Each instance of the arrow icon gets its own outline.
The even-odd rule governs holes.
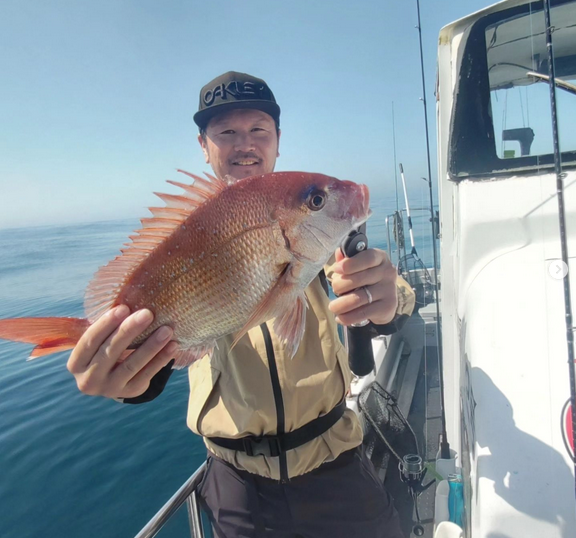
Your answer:
[[[548,270],[551,277],[557,280],[562,280],[568,273],[568,266],[561,260],[552,260],[549,265]]]

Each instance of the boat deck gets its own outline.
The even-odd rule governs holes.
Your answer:
[[[420,310],[418,315],[412,316],[400,333],[410,345],[410,353],[402,356],[391,393],[398,399],[399,408],[406,417],[416,435],[419,451],[424,463],[434,464],[439,445],[439,437],[441,430],[440,394],[436,335],[436,313],[435,304],[430,304]],[[413,501],[406,485],[401,481],[395,458],[390,458],[387,470],[382,471],[387,489],[394,498],[400,516],[402,528],[406,537],[418,536],[412,531],[417,523]],[[422,493],[418,500],[418,507],[424,534],[418,535],[432,538],[433,534],[434,500],[436,484],[433,484],[429,489]],[[426,475],[424,479],[425,485],[434,477]]]

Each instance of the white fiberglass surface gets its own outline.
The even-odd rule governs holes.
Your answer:
[[[560,257],[555,180],[553,174],[485,182],[462,182],[459,186],[459,221],[457,241],[459,246],[459,278],[456,291],[460,324],[461,395],[465,414],[463,418],[463,452],[469,460],[462,463],[470,472],[468,508],[474,538],[500,536],[524,536],[569,537],[576,528],[573,467],[563,438],[562,423],[563,408],[569,396],[569,383],[562,280],[551,274],[550,264]],[[566,178],[566,204],[570,251],[576,252],[576,176],[573,171]]]

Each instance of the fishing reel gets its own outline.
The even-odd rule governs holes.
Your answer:
[[[433,478],[427,485],[422,485],[427,471],[424,467],[422,458],[416,454],[406,454],[399,463],[400,478],[407,486],[414,503],[417,524],[413,528],[413,532],[415,536],[424,536],[424,529],[422,525],[418,508],[418,497],[432,485],[435,481]]]
[[[356,230],[352,230],[349,234],[343,241],[341,247],[343,254],[347,257],[352,257],[368,247],[368,242],[366,234],[366,224],[364,223]]]

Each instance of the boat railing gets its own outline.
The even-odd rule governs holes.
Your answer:
[[[405,254],[405,243],[406,239],[402,237],[399,241],[398,237],[399,233],[403,236],[405,230],[404,220],[406,212],[406,209],[399,209],[399,210],[386,216],[385,223],[387,238],[387,251],[393,263],[399,264],[403,249]],[[437,230],[437,216],[433,213],[429,207],[415,208],[411,208],[411,213],[428,213],[431,219],[435,219]],[[400,216],[401,221],[399,224],[395,219],[396,215]],[[401,230],[395,230],[395,226],[400,226]],[[396,258],[394,260],[394,252]]]
[[[188,517],[190,532],[192,538],[204,538],[205,535],[197,495],[197,490],[202,481],[206,468],[206,463],[203,463],[193,474],[176,492],[136,536],[135,538],[151,538],[155,537],[168,520],[172,517],[185,502],[188,510]]]

